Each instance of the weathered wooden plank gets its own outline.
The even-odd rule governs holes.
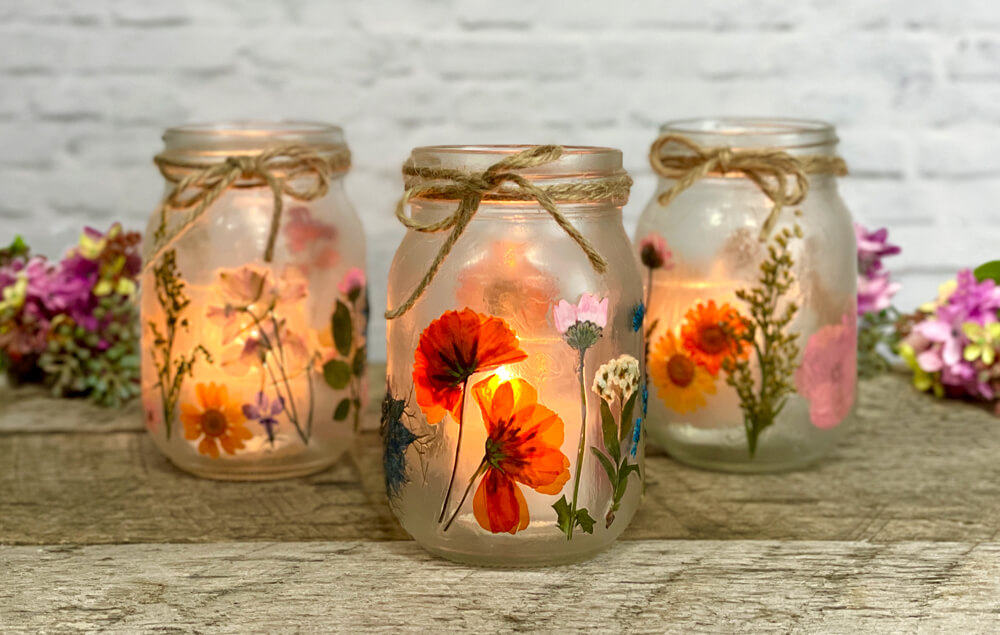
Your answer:
[[[69,629],[159,632],[360,632],[364,631],[447,632],[712,632],[989,632],[1000,628],[1000,544],[908,543],[885,545],[834,542],[686,541],[641,541],[620,544],[588,563],[540,570],[485,570],[452,564],[426,555],[413,543],[320,542],[316,543],[231,543],[207,545],[142,545],[0,549],[0,564],[6,576],[0,588],[0,614],[5,630],[32,632]]]
[[[886,542],[912,540],[991,541],[996,538],[1000,516],[1000,422],[987,412],[960,404],[945,405],[913,392],[896,378],[885,378],[864,387],[861,400],[862,419],[847,440],[826,460],[811,470],[788,474],[752,476],[714,473],[686,468],[660,455],[647,460],[647,499],[624,538],[863,540]],[[220,483],[193,478],[172,467],[142,432],[0,434],[0,544],[159,542],[211,542],[237,540],[389,540],[406,538],[387,508],[382,482],[380,442],[375,434],[362,434],[351,454],[332,469],[312,477],[267,483]]]

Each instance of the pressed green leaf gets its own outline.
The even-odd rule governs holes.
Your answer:
[[[364,372],[366,365],[366,346],[361,346],[355,353],[352,362],[352,372],[356,377],[360,377]]]
[[[334,421],[344,421],[348,416],[350,411],[351,403],[350,399],[345,398],[340,401],[335,410],[333,417]]]
[[[1000,260],[995,260],[983,264],[977,267],[974,271],[974,275],[979,282],[986,280],[992,280],[1000,284]]]
[[[552,506],[557,514],[557,526],[563,533],[569,536],[570,529],[574,521],[570,504],[567,500],[565,494]]]
[[[353,335],[353,327],[351,313],[349,307],[338,299],[332,319],[332,332],[335,345],[340,355],[345,357],[349,355],[351,350]]]
[[[592,534],[595,523],[595,521],[586,509],[577,509],[576,522],[586,534]]]
[[[613,491],[616,489],[618,477],[617,470],[612,460],[599,450],[597,448],[591,447],[591,451],[597,458],[607,474]]]
[[[620,433],[619,438],[621,442],[631,438],[633,425],[633,414],[637,398],[639,395],[639,390],[635,390],[623,407],[621,419]]]
[[[629,477],[633,472],[639,475],[639,469],[637,464],[633,464],[625,463],[622,467],[619,473],[619,481],[615,489],[614,501],[619,501],[623,498],[628,486],[629,481]]]
[[[615,462],[620,461],[620,447],[618,437],[618,428],[607,402],[601,399],[601,409],[602,429],[605,446],[611,456]]]
[[[331,360],[324,364],[323,369],[324,377],[329,386],[337,390],[341,390],[347,387],[351,378],[351,370],[347,363],[341,360]]]

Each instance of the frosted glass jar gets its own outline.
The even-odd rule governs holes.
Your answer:
[[[388,322],[388,391],[383,409],[386,485],[391,507],[405,529],[428,551],[453,559],[482,565],[529,566],[586,559],[611,544],[630,522],[640,501],[643,475],[641,281],[622,222],[621,209],[627,194],[603,200],[556,200],[560,212],[607,261],[606,273],[596,273],[584,252],[536,201],[511,199],[504,193],[518,190],[509,182],[483,195],[478,210],[424,293],[409,312]],[[618,149],[573,147],[554,162],[515,172],[537,187],[592,183],[606,178],[626,179]],[[444,236],[410,230],[394,255],[388,286],[388,306],[397,307],[409,297],[437,255]],[[526,149],[521,146],[416,148],[408,164],[477,173]],[[411,218],[427,224],[450,216],[459,205],[455,199],[412,198]]]
[[[171,194],[179,180],[197,173],[257,159],[272,177],[285,180],[280,218],[275,217],[274,192],[259,172],[237,170],[232,184],[215,192],[219,196],[194,220],[195,206],[154,211],[145,233],[141,307],[143,328],[142,391],[148,429],[157,446],[180,468],[208,478],[250,480],[280,478],[313,473],[335,462],[351,443],[365,399],[367,300],[365,277],[365,244],[360,222],[341,184],[350,162],[341,128],[322,124],[239,122],[171,128],[164,134],[165,150],[157,158]],[[178,194],[188,199],[212,192],[218,173]]]
[[[677,181],[661,177],[656,194],[639,219],[635,242],[647,286],[648,367],[650,380],[649,435],[676,459],[699,467],[754,473],[799,468],[819,459],[837,441],[853,411],[856,380],[856,250],[850,214],[837,192],[836,176],[826,171],[807,170],[808,190],[802,203],[784,207],[770,232],[761,229],[775,205],[745,173],[712,171],[663,206],[660,199]],[[665,125],[660,132],[684,137],[706,150],[723,147],[739,152],[780,151],[792,157],[835,157],[835,128],[819,121],[726,119],[681,121]],[[691,155],[690,149],[674,142],[662,147],[663,156]],[[761,315],[754,315],[750,294],[756,293]],[[788,175],[787,192],[794,188],[794,176]],[[769,284],[765,284],[765,269],[774,273]]]

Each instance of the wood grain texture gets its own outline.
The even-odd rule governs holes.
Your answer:
[[[862,385],[859,421],[836,450],[815,468],[788,474],[754,476],[713,473],[684,467],[659,454],[648,458],[646,499],[624,539],[768,539],[894,542],[907,540],[976,542],[996,540],[1000,521],[1000,421],[979,407],[943,402],[915,393],[900,377],[888,376]],[[8,430],[0,434],[0,544],[175,542],[203,543],[236,540],[394,540],[407,538],[387,507],[382,478],[380,441],[374,433],[361,434],[351,454],[331,469],[311,477],[265,483],[221,483],[194,478],[176,469],[159,453],[143,430],[64,432],[84,409],[66,409],[66,402],[48,401],[61,407],[62,423],[52,423],[45,433]],[[43,407],[30,404],[6,407],[10,409]]]
[[[913,543],[880,545],[851,542],[687,541],[621,542],[589,563],[539,570],[486,570],[457,565],[431,557],[409,542],[230,543],[218,545],[146,545],[0,549],[0,564],[8,579],[0,588],[0,617],[7,630],[30,632],[74,630],[129,632],[573,632],[746,632],[989,632],[1000,628],[1000,545],[972,545],[961,543]]]

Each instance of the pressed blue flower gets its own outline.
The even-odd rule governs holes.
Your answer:
[[[647,415],[648,403],[648,382],[643,384],[642,395],[642,416],[644,419]]]
[[[273,444],[274,440],[274,429],[278,424],[276,417],[284,411],[284,400],[280,396],[273,401],[269,400],[265,393],[262,391],[257,393],[257,397],[254,404],[244,404],[242,407],[243,414],[249,420],[256,421],[265,427],[267,432],[269,441]]]
[[[641,328],[643,324],[646,310],[644,303],[639,302],[633,310],[632,321],[632,328],[634,332],[638,332]]]
[[[407,428],[402,420],[406,404],[404,400],[396,399],[392,396],[391,392],[387,390],[382,407],[381,433],[383,438],[384,449],[383,460],[387,496],[391,499],[399,496],[403,486],[409,481],[407,474],[406,453],[408,449],[419,437]]]
[[[630,452],[631,457],[634,458],[637,456],[637,452],[641,435],[642,418],[636,418],[634,427],[633,428],[632,444]]]

